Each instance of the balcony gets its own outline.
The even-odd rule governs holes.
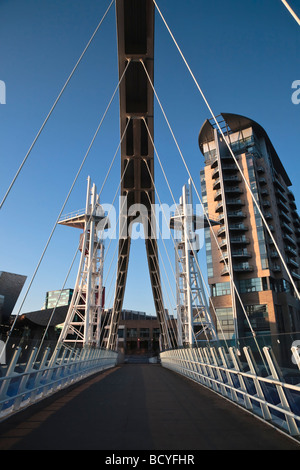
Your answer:
[[[229,269],[226,265],[222,270],[221,272],[221,276],[229,275]]]
[[[244,212],[240,211],[228,211],[227,214],[228,219],[239,219],[246,218],[246,214]],[[219,215],[218,220],[219,221],[224,220],[224,213],[223,213]]]
[[[275,272],[280,272],[281,270],[281,269],[280,265],[272,265],[271,268],[272,271]]]
[[[228,254],[227,252],[223,252],[220,256],[219,258],[220,262],[223,262],[221,261],[226,262],[224,261],[228,259]]]
[[[252,254],[246,250],[233,250],[232,253],[232,257],[235,258],[251,258],[252,256]]]
[[[217,232],[218,237],[219,236],[226,232],[226,229],[224,224]]]
[[[292,277],[298,280],[300,280],[300,275],[294,271],[291,272]]]
[[[286,233],[284,233],[283,238],[285,240],[290,243],[292,243],[292,245],[296,247],[296,243],[295,240]]]
[[[227,216],[228,214],[228,218],[246,218],[246,214],[242,211],[228,211]]]
[[[233,206],[237,205],[235,206],[244,206],[245,204],[243,200],[239,198],[234,198],[236,199],[228,199],[226,202],[227,205],[229,206],[229,205]]]
[[[232,156],[229,152],[228,154],[222,154],[221,157],[222,160],[228,160],[232,161]],[[239,159],[239,155],[235,155],[235,156],[237,160]]]
[[[214,179],[218,177],[219,177],[219,168],[217,167],[214,171],[212,175],[213,180]]]
[[[258,178],[258,183],[263,186],[264,185],[268,184],[267,183],[266,179],[264,177],[262,178]]]
[[[216,201],[221,199],[222,197],[222,191],[223,190],[219,189],[214,196],[214,200]]]
[[[260,173],[264,173],[265,171],[264,167],[262,166],[258,166],[257,168],[257,172]]]
[[[218,165],[218,159],[217,157],[213,159],[211,163],[211,169],[216,168]]]
[[[279,217],[289,223],[293,223],[292,222],[291,218],[287,215],[288,214],[280,210],[279,213]]]
[[[226,193],[237,194],[242,194],[243,192],[239,187],[231,186],[225,186],[225,188],[224,188]]]
[[[223,177],[224,182],[227,184],[237,183],[241,182],[241,178],[237,176],[225,175]]]
[[[289,208],[287,206],[281,199],[277,199],[277,204],[279,208],[285,210],[283,211],[289,212]]]
[[[277,188],[275,188],[275,190],[276,196],[282,200],[283,200],[283,202],[287,203],[287,198],[286,198],[284,193],[281,190]]]
[[[287,190],[287,194],[289,198],[290,201],[295,201],[295,197],[293,193],[291,192],[293,191]]]
[[[294,260],[290,258],[288,258],[287,261],[288,264],[294,267],[299,268],[299,263],[298,263]]]
[[[290,226],[285,223],[287,222],[282,222],[281,225],[282,230],[291,234],[293,234],[293,230]]]
[[[297,256],[297,251],[295,249],[288,245],[285,245],[285,251],[294,256]]]
[[[267,197],[269,195],[269,191],[266,189],[262,189],[260,192],[261,196],[263,197]]]
[[[213,189],[215,190],[220,189],[220,182],[221,184],[220,179],[219,177],[213,184]]]
[[[238,224],[233,224],[229,225],[229,230],[234,231],[247,231],[248,229],[249,228],[242,223]]]
[[[244,236],[234,236],[233,238],[232,236],[230,240],[232,244],[250,244],[250,239]]]
[[[231,253],[231,255],[232,259],[236,259],[240,258],[242,259],[251,258],[252,256],[253,255],[246,250],[233,250]],[[228,256],[228,252],[224,252],[220,257],[220,261],[223,261],[227,259],[229,255]]]
[[[218,203],[215,209],[215,212],[222,212],[223,210],[223,201],[222,201]]]
[[[227,239],[226,238],[224,239],[219,243],[219,247],[222,248],[226,246],[227,246]]]
[[[238,171],[238,168],[236,164],[235,163],[231,164],[226,163],[228,164],[223,164],[222,167],[223,172],[227,172]]]
[[[284,192],[285,190],[284,186],[281,183],[277,177],[275,177],[274,181],[274,185],[278,187],[280,190]]]
[[[252,266],[247,263],[241,263],[243,264],[239,264],[233,265],[233,270],[236,272],[250,272],[254,270],[253,266]]]
[[[300,226],[300,220],[298,214],[294,215],[294,217],[295,218],[293,222],[295,227],[299,228]]]

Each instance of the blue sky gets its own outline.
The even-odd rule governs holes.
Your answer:
[[[292,103],[292,83],[300,78],[299,56],[300,29],[280,0],[157,0],[158,4],[215,114],[223,112],[240,114],[252,118],[265,128],[291,179],[296,202],[300,201],[299,174],[299,138],[300,106]],[[95,131],[118,82],[115,10],[113,6],[42,133],[0,212],[0,270],[28,275],[28,280],[20,299],[22,299],[68,192]],[[1,200],[59,92],[109,4],[110,0],[0,0],[0,79],[6,83],[6,105],[0,105],[0,195]],[[158,14],[156,14],[155,39],[155,87],[199,191],[200,187],[199,173],[203,166],[203,158],[198,147],[198,133],[205,119],[211,116]],[[25,312],[42,307],[46,291],[61,288],[77,247],[79,234],[75,229],[58,226],[22,310]],[[86,181],[88,174],[100,189],[120,140],[118,95],[116,95],[64,212],[83,208],[85,203]],[[154,313],[144,243],[140,240],[133,242],[124,307]],[[188,176],[157,103],[155,109],[155,144],[176,198],[180,198],[182,186],[187,182]],[[101,198],[103,203],[111,203],[119,183],[120,165],[117,157]],[[164,285],[173,284],[173,293],[168,289],[165,299],[167,308],[174,308],[175,283],[164,248],[159,245],[170,280],[165,277],[162,263]],[[156,161],[155,174],[158,193],[163,203],[172,204],[172,198]],[[103,274],[107,280],[108,302],[114,295],[114,271]],[[300,16],[300,0],[290,0],[290,4]],[[67,283],[67,287],[73,286],[77,268],[76,264]],[[106,272],[115,247],[113,243],[107,253]],[[174,250],[171,241],[168,246],[170,260],[174,261]],[[206,259],[201,249],[200,260]]]

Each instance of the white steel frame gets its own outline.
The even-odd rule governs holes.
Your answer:
[[[75,286],[72,298],[63,328],[58,341],[58,345],[73,346],[78,344],[100,348],[101,317],[103,308],[102,303],[103,281],[104,244],[101,236],[105,227],[106,221],[103,210],[98,201],[96,186],[91,186],[90,178],[88,178],[86,205],[84,217],[84,231],[81,240],[81,257]],[[71,225],[74,218],[62,220],[64,225]],[[102,221],[100,236],[98,236],[99,226],[96,224]]]
[[[181,240],[177,242],[175,248],[176,270],[176,288],[177,308],[178,342],[179,346],[195,344],[198,338],[206,339],[217,341],[217,335],[215,327],[211,317],[207,300],[205,294],[197,256],[197,252],[198,234],[195,233],[195,222],[198,216],[194,214],[193,208],[192,189],[191,181],[189,180],[188,186],[185,185],[182,190],[182,196],[180,200],[179,210],[174,219],[174,228],[181,233]],[[197,332],[195,326],[202,328]]]

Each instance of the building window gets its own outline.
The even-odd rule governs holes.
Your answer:
[[[158,328],[153,328],[153,339],[155,340],[159,340],[160,334],[160,329]]]
[[[217,283],[213,285],[212,286],[212,294],[214,297],[218,296],[229,295],[231,294],[230,283],[231,282],[225,282],[223,283]]]
[[[213,277],[213,272],[212,253],[212,249],[210,233],[210,229],[209,228],[205,228],[207,229],[204,229],[205,235],[205,242],[207,261],[207,268],[208,278]]]
[[[149,328],[141,328],[140,331],[140,338],[149,338],[150,336],[150,332]]]
[[[261,260],[261,265],[262,269],[269,269],[269,264],[266,246],[265,238],[264,229],[261,217],[255,203],[253,206],[255,217],[257,232],[259,243],[260,254]],[[254,160],[252,156],[247,156],[247,162],[250,184],[251,188],[254,197],[257,202],[260,203],[259,198],[255,172],[254,167]]]
[[[216,310],[217,322],[216,328],[217,326],[217,332],[220,339],[231,339],[234,337],[235,333],[234,322],[232,308],[230,307],[228,308],[217,308]]]
[[[270,326],[269,322],[267,305],[263,305],[257,304],[259,305],[249,305],[245,306],[246,313],[249,319],[251,325],[255,332],[270,332]],[[245,319],[244,322],[246,332],[250,331],[249,325],[247,319]]]
[[[118,338],[120,339],[124,338],[124,328],[119,328],[118,331]]]
[[[127,331],[127,338],[137,338],[137,328],[128,328]]]
[[[266,290],[268,290],[267,279],[268,278],[254,278],[250,279],[240,280],[238,284],[239,286],[239,291],[241,294],[253,292],[258,292]]]

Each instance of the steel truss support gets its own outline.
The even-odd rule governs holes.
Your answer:
[[[195,229],[204,228],[204,218],[193,213],[192,186],[190,179],[188,186],[184,185],[177,213],[171,222],[171,227],[180,233],[181,237],[177,243],[175,248],[176,268],[177,317],[178,331],[178,346],[193,345],[199,340],[217,340],[217,335],[214,324],[211,317],[207,300],[205,294],[197,256],[199,248],[199,237]]]
[[[59,339],[58,344],[72,347],[78,345],[87,346],[100,347],[101,324],[101,319],[104,305],[103,284],[103,275],[104,245],[102,237],[103,231],[107,226],[107,222],[103,210],[98,201],[96,186],[91,186],[91,181],[88,177],[86,202],[86,206],[84,214],[78,214],[67,216],[59,222],[62,225],[66,225],[83,229],[83,233],[80,238],[80,245],[81,257],[75,286],[72,298],[63,328]]]

